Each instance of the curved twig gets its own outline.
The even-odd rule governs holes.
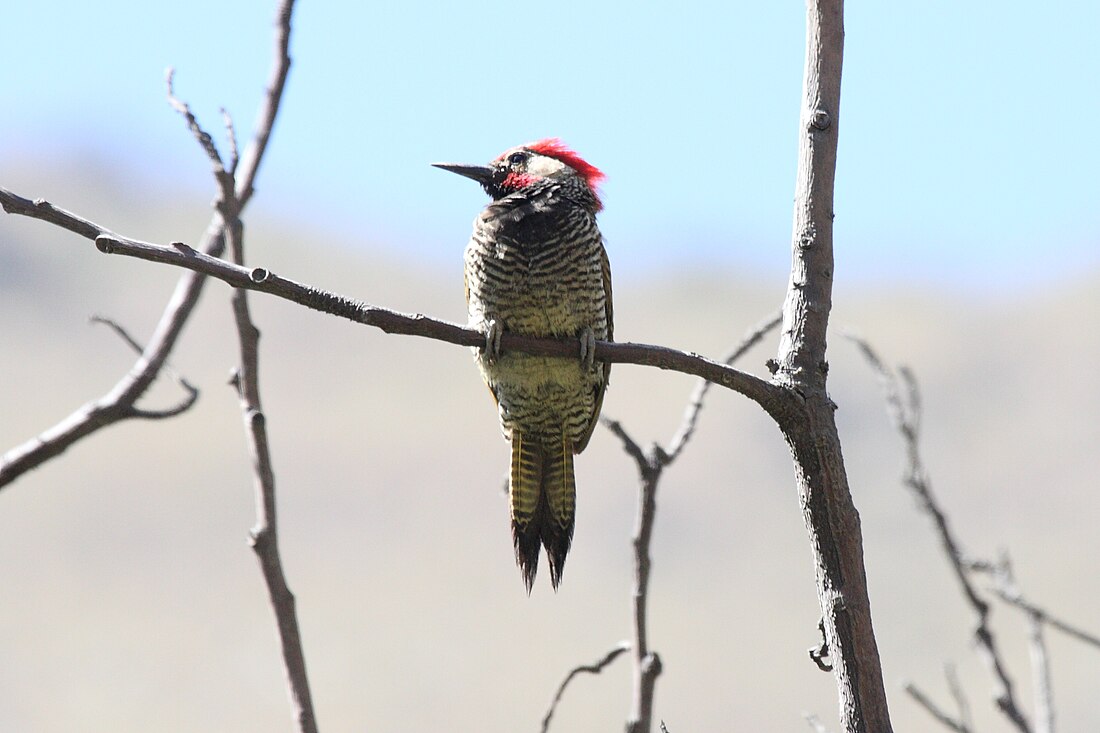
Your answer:
[[[130,415],[137,418],[153,420],[170,418],[178,415],[188,410],[196,403],[199,396],[200,390],[172,368],[169,364],[165,363],[162,367],[162,371],[166,371],[183,391],[187,394],[181,401],[172,407],[155,410],[140,408],[135,405],[130,408]],[[125,328],[112,319],[97,315],[92,315],[88,321],[107,326],[113,331],[136,352],[140,355],[144,349],[128,332]]]
[[[574,668],[568,673],[559,686],[542,721],[541,728],[541,733],[547,733],[551,720],[562,697],[566,688],[577,675],[583,673],[598,674],[622,654],[630,649],[630,642],[623,641],[594,663],[587,665],[581,665]]]

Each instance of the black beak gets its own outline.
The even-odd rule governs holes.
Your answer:
[[[491,168],[486,166],[446,163],[433,163],[432,166],[461,175],[474,180],[484,185],[490,183],[495,171]]]

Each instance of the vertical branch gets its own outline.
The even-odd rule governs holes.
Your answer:
[[[669,457],[658,445],[653,445],[649,455],[632,439],[619,422],[601,417],[601,422],[619,438],[625,450],[635,462],[638,469],[640,482],[638,511],[632,542],[634,562],[634,581],[631,598],[632,612],[632,638],[630,646],[633,652],[633,693],[631,711],[626,726],[626,733],[647,733],[651,730],[653,702],[656,679],[663,669],[659,656],[649,649],[647,625],[647,609],[651,561],[649,552],[656,510],[656,493],[662,472]]]
[[[642,473],[637,519],[632,540],[635,576],[632,597],[632,620],[634,667],[633,699],[630,717],[626,727],[627,733],[650,733],[654,692],[656,680],[662,669],[660,657],[649,650],[647,627],[648,590],[651,564],[649,551],[656,509],[656,493],[661,471],[654,468],[660,449],[654,444],[649,468]]]
[[[817,590],[839,696],[841,724],[847,732],[889,733],[891,728],[878,651],[872,625],[864,565],[860,521],[850,493],[833,412],[835,407],[826,393],[826,339],[833,281],[833,191],[835,174],[843,49],[843,0],[808,0],[805,68],[799,132],[799,158],[795,195],[791,274],[785,302],[783,326],[777,358],[771,365],[777,382],[801,398],[800,409],[774,414],[792,452],[799,495],[816,565]]]
[[[259,387],[258,343],[260,333],[251,320],[246,289],[234,289],[232,297],[232,306],[238,333],[240,362],[234,381],[239,395],[253,469],[253,480],[256,497],[256,522],[250,533],[251,545],[258,558],[275,615],[294,716],[300,733],[317,733],[317,726],[307,676],[294,596],[287,584],[282,567],[279,549],[274,475]],[[238,215],[239,207],[231,186],[224,191],[230,196],[219,204],[226,217],[226,229],[229,248],[234,263],[243,265],[243,227]]]
[[[919,506],[932,520],[944,552],[963,595],[975,616],[974,639],[977,653],[989,670],[994,682],[994,700],[997,707],[1020,733],[1031,733],[1031,728],[1016,699],[1014,687],[990,623],[991,605],[982,595],[971,577],[971,572],[980,568],[965,559],[960,545],[934,495],[919,452],[919,431],[921,416],[920,394],[913,373],[903,368],[896,377],[865,340],[850,336],[879,377],[883,387],[891,417],[903,439],[906,450],[906,470],[903,483],[913,494]],[[996,573],[997,567],[990,566],[991,571]]]
[[[1035,733],[1055,733],[1055,718],[1049,661],[1043,631],[1042,618],[1036,614],[1032,613],[1027,615],[1029,646],[1029,652],[1031,656],[1035,702]]]
[[[232,305],[239,343],[239,363],[232,382],[239,396],[253,470],[257,522],[250,532],[251,545],[258,558],[275,616],[294,717],[300,733],[317,733],[317,727],[306,671],[294,596],[286,582],[279,551],[274,473],[259,386],[258,330],[251,319],[247,289],[237,288],[232,293]],[[245,259],[241,211],[253,192],[252,183],[269,140],[290,66],[289,41],[293,0],[282,0],[277,11],[274,62],[270,81],[255,132],[242,157],[238,157],[235,129],[230,116],[222,110],[230,147],[230,165],[226,166],[209,134],[204,131],[187,105],[175,97],[172,88],[172,70],[167,75],[168,95],[173,107],[186,119],[189,127],[211,162],[219,193],[215,205],[217,222],[234,264],[243,267]]]
[[[253,479],[256,496],[256,522],[250,533],[251,543],[259,561],[275,614],[294,717],[300,733],[317,733],[317,725],[307,676],[294,596],[287,584],[282,567],[278,543],[278,530],[274,476],[259,386],[259,331],[251,319],[247,289],[234,289],[232,296],[232,306],[238,333],[240,362],[234,381],[240,399],[253,467]],[[239,162],[244,165],[240,179],[230,175],[221,180],[221,195],[217,205],[223,218],[230,258],[237,265],[244,265],[243,225],[240,216],[241,208],[253,192],[252,183],[270,135],[290,65],[289,48],[290,23],[294,0],[283,0],[279,6],[276,19],[275,62],[257,129]]]
[[[632,612],[632,641],[626,646],[633,650],[633,693],[631,711],[626,727],[627,733],[647,733],[651,730],[655,683],[663,668],[659,655],[649,649],[647,616],[650,570],[651,566],[650,547],[656,512],[656,494],[663,471],[678,458],[692,437],[711,382],[702,379],[693,392],[679,428],[665,450],[655,442],[647,453],[634,441],[619,422],[601,417],[601,422],[619,438],[626,452],[635,462],[639,476],[638,510],[632,540],[634,567],[634,581],[631,598]],[[780,323],[780,316],[771,316],[748,332],[739,344],[724,357],[724,364],[731,364],[740,358]]]

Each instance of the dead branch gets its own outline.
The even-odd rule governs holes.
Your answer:
[[[995,584],[992,590],[1001,601],[1018,609],[1026,614],[1072,638],[1085,644],[1100,649],[1100,637],[1093,634],[1052,615],[1048,610],[1035,604],[1026,598],[1014,581],[1009,585],[999,582]],[[976,567],[971,563],[972,569],[988,572],[993,572],[996,579],[996,574],[993,567]]]
[[[360,302],[279,276],[264,267],[249,268],[233,264],[180,243],[160,245],[127,238],[40,199],[31,201],[0,187],[0,203],[6,212],[44,220],[94,241],[99,251],[182,267],[220,280],[233,287],[259,291],[326,313],[378,328],[387,333],[418,336],[469,347],[484,345],[484,335],[473,329],[420,315],[404,314]],[[600,361],[651,366],[698,376],[749,397],[771,414],[785,416],[797,410],[799,398],[782,388],[763,379],[694,354],[654,345],[597,341],[595,358]],[[502,348],[530,354],[579,358],[579,341],[535,338],[505,331],[501,342]]]
[[[141,416],[134,406],[151,385],[175,344],[200,297],[207,278],[193,270],[181,276],[142,355],[110,391],[101,397],[86,404],[52,427],[0,456],[0,490],[28,471],[61,454],[78,441],[103,428],[123,420]],[[265,152],[282,98],[290,63],[288,50],[293,0],[283,0],[279,5],[275,29],[275,54],[266,94],[261,105],[256,128],[241,158],[241,166],[235,166],[239,207],[243,209],[252,196],[254,181]],[[54,210],[53,223],[90,239],[113,233],[88,221],[59,210]],[[218,258],[226,245],[220,215],[213,217],[195,252],[204,256]],[[30,202],[0,188],[0,202],[7,213],[26,213],[40,203],[40,217],[50,221],[49,212],[54,208],[45,202]]]
[[[954,718],[940,708],[926,695],[912,683],[904,685],[905,690],[916,703],[922,707],[938,722],[956,733],[970,733],[970,728],[964,720]]]
[[[681,425],[667,450],[654,443],[647,454],[619,422],[608,418],[601,418],[601,423],[618,437],[628,455],[634,460],[639,476],[639,500],[636,524],[632,540],[634,559],[635,580],[632,593],[632,623],[634,662],[632,713],[627,723],[627,733],[647,733],[651,729],[653,700],[656,679],[662,668],[659,656],[649,651],[647,617],[650,564],[649,550],[656,510],[656,492],[664,469],[671,465],[682,452],[692,436],[707,393],[707,382],[702,382],[694,391]],[[750,332],[724,359],[724,364],[728,366],[741,357],[779,323],[779,316],[764,321]]]
[[[958,712],[958,722],[963,729],[962,733],[970,733],[972,726],[969,703],[957,675],[954,665],[950,664],[945,664],[945,677],[950,691]]]
[[[703,379],[698,383],[690,399],[681,425],[666,449],[669,464],[677,458],[693,435],[706,396],[713,382]],[[761,322],[732,350],[722,360],[723,364],[730,366],[739,359],[751,348],[761,341],[765,335],[778,326],[782,319],[782,313],[779,312]]]
[[[827,395],[827,331],[832,302],[834,187],[836,167],[844,35],[843,0],[808,0],[805,62],[799,128],[799,147],[792,233],[792,265],[783,311],[783,323],[777,357],[771,364],[775,382],[801,398],[799,409],[776,419],[791,451],[799,499],[814,559],[817,593],[838,691],[841,726],[845,731],[887,733],[892,730],[867,590],[860,519],[851,496],[834,415],[835,405]]]
[[[259,332],[252,320],[245,289],[234,289],[232,299],[234,318],[238,336],[240,362],[232,382],[238,392],[252,464],[257,520],[250,532],[251,545],[259,562],[276,619],[281,649],[295,721],[300,733],[317,733],[317,724],[308,682],[294,595],[287,585],[279,551],[274,471],[259,387]],[[230,145],[230,163],[226,166],[209,135],[202,127],[186,103],[175,97],[172,86],[172,73],[169,69],[167,80],[169,100],[185,119],[191,131],[211,162],[219,194],[215,202],[232,262],[240,268],[244,265],[243,225],[240,216],[243,205],[241,191],[251,192],[251,186],[240,188],[234,174],[239,162],[234,128],[230,117],[222,111]],[[289,67],[288,43],[293,0],[284,0],[277,14],[274,78],[281,84]],[[269,129],[253,137],[266,140]],[[276,110],[277,99],[265,106]]]
[[[541,728],[541,733],[547,733],[553,715],[563,695],[566,688],[575,677],[582,673],[599,674],[609,665],[623,653],[631,648],[629,641],[623,641],[594,663],[587,665],[581,665],[570,670],[559,686],[542,721]]]
[[[200,393],[199,389],[165,363],[161,370],[167,372],[177,384],[186,394],[183,400],[171,407],[158,410],[153,410],[140,408],[135,405],[130,408],[133,417],[145,419],[164,419],[176,416],[191,408],[197,400]],[[144,348],[132,337],[126,329],[113,320],[102,316],[94,315],[89,320],[93,323],[105,325],[111,329],[139,355],[143,352]]]
[[[979,655],[989,670],[994,680],[994,698],[996,706],[1021,733],[1030,733],[1031,728],[1016,699],[1014,689],[990,623],[991,608],[972,581],[969,574],[970,566],[963,554],[945,515],[932,492],[919,450],[920,399],[917,384],[911,372],[902,370],[900,378],[886,366],[866,341],[853,335],[849,335],[877,374],[883,387],[891,417],[904,442],[906,453],[906,467],[903,482],[917,499],[919,507],[932,519],[945,555],[963,593],[976,618],[974,635]]]

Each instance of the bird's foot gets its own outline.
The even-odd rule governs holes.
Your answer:
[[[501,351],[501,340],[504,330],[503,324],[498,319],[491,319],[488,323],[485,333],[484,357],[489,363],[493,363],[499,358]]]
[[[591,371],[595,363],[595,349],[596,339],[593,330],[590,326],[585,326],[579,335],[580,349],[580,359],[582,370],[585,372]]]

